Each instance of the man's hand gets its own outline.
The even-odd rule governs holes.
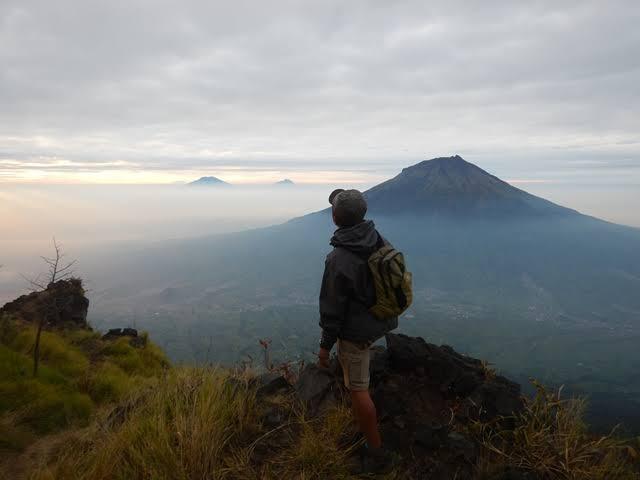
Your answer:
[[[318,366],[321,368],[329,368],[329,357],[330,353],[329,350],[328,350],[324,348],[320,348],[318,355]]]

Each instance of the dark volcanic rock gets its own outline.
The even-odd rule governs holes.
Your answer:
[[[323,369],[314,364],[308,364],[301,373],[294,387],[299,399],[305,404],[310,414],[315,415],[324,411],[333,406],[337,405],[338,395],[340,391],[340,386],[337,381],[339,377],[336,374],[334,361],[334,368],[330,369]]]
[[[445,443],[447,436],[447,428],[442,425],[436,424],[419,424],[414,427],[414,436],[415,443],[427,449],[434,449],[438,448]]]
[[[456,401],[456,415],[472,419],[489,420],[499,416],[509,416],[521,410],[522,404],[519,385],[501,376],[493,375],[484,368],[481,361],[460,354],[448,346],[438,346],[426,343],[422,338],[410,337],[399,334],[388,334],[387,338],[389,367],[386,371],[381,365],[377,365],[376,373],[371,376],[379,391],[375,393],[380,397],[391,396],[393,392],[389,391],[390,378],[405,383],[409,380],[412,384],[410,389],[414,394],[401,403],[410,404],[415,408],[422,405],[421,410],[434,410],[429,405],[435,402],[444,406],[454,400]],[[420,392],[421,397],[429,401],[422,401],[416,397],[415,392]],[[401,393],[405,392],[407,388],[396,388]],[[375,359],[379,364],[382,359]]]
[[[518,385],[485,369],[481,361],[460,354],[448,346],[438,346],[427,343],[423,339],[390,333],[387,338],[387,351],[373,353],[371,373],[373,396],[377,408],[385,445],[405,456],[410,452],[412,469],[408,474],[415,478],[471,478],[473,466],[479,450],[473,441],[457,430],[464,430],[472,420],[490,420],[502,416],[512,415],[524,408]]]
[[[470,428],[475,421],[502,420],[495,423],[502,428],[511,428],[511,424],[502,419],[518,413],[524,406],[519,385],[488,370],[481,361],[458,353],[450,347],[430,344],[419,338],[396,334],[387,334],[387,347],[372,346],[370,363],[371,381],[370,389],[377,410],[379,425],[385,447],[399,454],[402,459],[398,467],[399,478],[428,478],[432,480],[473,479],[481,449]],[[333,358],[328,369],[319,368],[316,364],[307,364],[293,388],[298,399],[306,408],[306,414],[312,416],[320,415],[350,398],[344,387],[339,363]],[[264,462],[278,445],[288,442],[291,435],[279,428],[288,424],[291,415],[273,395],[291,388],[280,374],[268,373],[254,379],[263,408],[262,424],[277,433],[270,441],[256,448],[253,453],[255,462]],[[534,480],[520,471],[507,470],[497,473],[496,479]],[[361,437],[345,431],[344,448],[354,448]],[[359,462],[357,453],[349,461]]]
[[[114,329],[109,329],[107,333],[102,336],[103,340],[116,340],[120,338],[129,338],[129,344],[136,348],[141,348],[147,345],[147,335],[138,335],[138,330],[131,328],[116,328]]]
[[[473,441],[461,433],[455,432],[451,432],[447,438],[447,444],[449,448],[467,462],[473,462],[476,458],[478,449]]]
[[[131,328],[115,328],[113,329],[109,329],[107,333],[103,335],[103,339],[106,339],[118,337],[138,337],[138,330]]]
[[[262,396],[271,395],[281,391],[289,390],[291,387],[285,378],[285,377],[277,373],[269,372],[261,375],[256,378],[255,382],[258,386],[257,391],[257,396]]]
[[[519,385],[486,369],[481,361],[458,353],[450,347],[430,344],[419,338],[396,334],[386,336],[387,348],[373,347],[371,354],[371,391],[378,414],[381,433],[386,447],[401,454],[409,468],[406,478],[431,478],[436,479],[471,478],[479,448],[464,432],[472,421],[479,420],[485,421],[515,414],[524,408]],[[295,387],[298,396],[315,414],[336,403],[343,388],[339,370],[334,363],[334,369],[320,369],[315,365],[307,365]]]
[[[73,279],[62,280],[49,284],[45,290],[24,295],[4,305],[0,310],[0,314],[10,315],[28,322],[38,322],[44,318],[46,327],[70,325],[82,328],[88,328],[87,317],[89,302],[85,295],[81,279]]]

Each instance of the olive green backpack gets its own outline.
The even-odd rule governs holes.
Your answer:
[[[412,304],[412,274],[406,270],[403,254],[392,246],[384,244],[368,258],[368,262],[374,281],[376,297],[376,303],[368,310],[379,319],[385,319],[397,316],[403,313]]]

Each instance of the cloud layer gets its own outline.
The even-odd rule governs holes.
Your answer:
[[[371,170],[383,175],[426,157],[456,153],[505,173],[518,173],[599,170],[632,172],[637,182],[640,145],[640,5],[638,1],[500,2],[314,2],[6,1],[0,7],[0,180],[31,179],[98,181],[171,181],[207,172],[242,180],[262,171],[258,178],[275,178],[292,172],[305,181],[333,179],[348,171],[351,179],[371,180]]]

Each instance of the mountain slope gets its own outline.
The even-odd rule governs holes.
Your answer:
[[[530,194],[514,187],[457,156],[438,158],[421,162],[405,169],[397,176],[370,189],[365,193],[371,214],[401,214],[405,213],[469,217],[478,216],[495,217],[510,216],[515,217],[534,216],[570,215],[576,212]]]

